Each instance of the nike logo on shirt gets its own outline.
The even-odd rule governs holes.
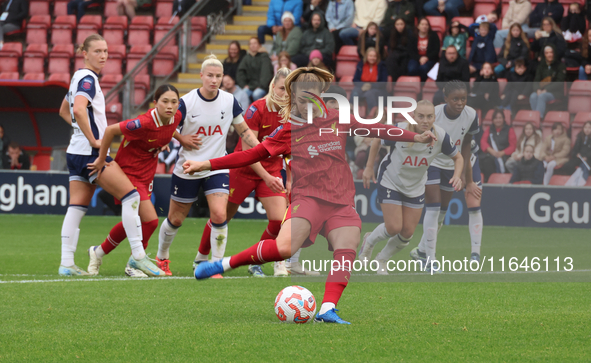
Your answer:
[[[263,125],[262,128],[266,128],[271,127],[271,125]]]
[[[303,136],[299,138],[296,138],[296,142],[298,142],[302,140],[305,136]]]
[[[148,142],[154,142],[158,140],[159,139],[149,139]]]

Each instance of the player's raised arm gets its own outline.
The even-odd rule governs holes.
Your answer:
[[[183,164],[184,174],[194,174],[192,173],[208,170],[233,169],[250,165],[254,163],[265,159],[271,156],[262,143],[246,151],[234,153],[218,158],[206,161],[196,161],[188,160]]]

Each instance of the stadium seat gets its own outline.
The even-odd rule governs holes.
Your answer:
[[[140,106],[143,102],[147,94],[150,89],[150,83],[151,77],[148,75],[139,75],[134,78],[134,102],[135,106]]]
[[[48,29],[51,23],[51,17],[48,15],[36,15],[31,17],[27,25],[26,38],[26,44],[46,44],[47,42]]]
[[[487,113],[481,123],[482,127],[488,127],[493,124],[492,123],[492,117],[494,110],[492,109],[487,112]],[[505,117],[506,123],[510,125],[512,124],[511,119],[511,111],[509,110],[503,110],[503,112]]]
[[[107,18],[114,16],[119,16],[119,14],[117,8],[117,1],[109,0],[104,3],[104,9],[103,16]]]
[[[524,126],[528,122],[532,122],[538,129],[540,126],[540,115],[538,111],[522,110],[518,111],[513,120],[512,124],[515,129],[515,127]]]
[[[29,16],[46,15],[50,14],[49,13],[49,1],[31,1],[29,4]]]
[[[19,72],[19,61],[22,55],[23,51],[23,47],[22,43],[18,42],[10,42],[4,44],[2,49],[0,51],[0,72]]]
[[[348,100],[351,94],[351,93],[354,88],[353,77],[353,75],[346,75],[342,77],[341,78],[338,84],[341,88],[343,88],[347,93],[347,98]]]
[[[166,174],[166,165],[164,163],[158,162],[156,170],[156,174]]]
[[[570,177],[571,176],[563,175],[553,175],[550,180],[549,185],[551,185],[564,186]]]
[[[203,34],[207,32],[207,18],[203,16],[191,17],[191,46],[196,47],[201,41],[203,37]]]
[[[106,108],[106,113],[108,125],[111,125],[118,122],[122,121],[122,104],[117,102],[116,103],[112,103],[107,107]]]
[[[357,48],[354,46],[342,46],[339,52],[336,57],[336,69],[335,76],[339,79],[344,76],[355,74],[356,66],[359,61],[359,57],[357,53]]]
[[[159,19],[161,18],[165,18],[170,19],[171,16],[172,18],[173,8],[173,4],[172,2],[162,1],[157,1],[155,7],[155,17]]]
[[[422,94],[422,99],[427,100],[433,102],[434,94],[439,90],[436,82],[429,78],[423,85]]]
[[[45,73],[45,60],[48,54],[48,44],[29,44],[26,49],[24,53],[23,64],[23,73]]]
[[[137,45],[132,47],[127,55],[126,70],[128,73],[133,70],[133,69],[146,54],[152,50],[152,46],[148,45]],[[138,74],[148,74],[148,66],[146,65],[140,70]]]
[[[482,14],[488,14],[492,11],[496,10],[497,6],[496,4],[488,2],[487,3],[477,2],[476,2],[474,6],[473,13],[474,16],[478,16]],[[507,3],[507,7],[508,9],[508,5]]]
[[[57,17],[54,21],[52,25],[51,40],[51,44],[72,44],[72,33],[76,26],[76,16],[72,15],[62,15]]]
[[[179,52],[178,46],[166,46],[161,49],[155,57],[153,61],[153,65],[152,76],[167,76],[172,72],[177,61],[178,60]]]
[[[44,81],[45,79],[45,73],[26,73],[23,78],[23,80],[36,81]]]
[[[527,180],[522,180],[524,181],[519,181],[511,183],[514,185],[523,184],[521,185],[526,184],[532,185],[530,184],[532,184],[531,181]]]
[[[126,56],[126,45],[110,45],[110,43],[108,47],[109,51],[109,59],[106,63],[101,73],[104,74],[122,74],[122,69],[123,61]]]
[[[474,18],[470,17],[454,17],[453,19],[452,17],[452,22],[457,21],[461,24],[465,25],[467,27],[474,23]],[[486,14],[488,14],[487,12]]]
[[[150,37],[152,30],[154,26],[154,17],[150,16],[135,16],[132,20],[129,26],[128,37],[128,45],[135,46],[144,46],[152,44],[150,41]]]
[[[172,20],[168,18],[160,18],[155,26],[154,35],[154,45],[158,44],[158,42],[162,40],[167,33],[179,22],[179,18],[175,16]],[[177,45],[177,37],[175,34],[164,46],[173,46]]]
[[[83,54],[79,53],[76,53],[75,55],[74,68],[74,72],[80,69],[84,68],[85,64],[84,62],[84,58]],[[111,59],[110,55],[109,53],[109,58],[105,66],[105,67],[110,63]]]
[[[44,171],[51,170],[51,155],[45,154],[40,154],[38,153],[33,157],[32,166],[35,166],[36,168],[31,170]]]
[[[71,71],[70,66],[71,60],[74,56],[74,49],[72,44],[58,44],[54,46],[49,55],[48,71],[50,74],[57,73],[70,73]]]
[[[3,80],[18,80],[19,78],[19,73],[17,72],[4,72],[0,73],[0,79]]]
[[[568,94],[568,112],[573,113],[587,112],[591,112],[591,81],[574,80]]]
[[[487,182],[487,183],[492,184],[509,184],[512,175],[510,174],[492,173],[494,174],[491,174]]]
[[[565,111],[548,111],[542,123],[542,128],[543,138],[544,138],[551,133],[551,129],[554,123],[558,122],[562,124],[565,130],[568,130],[570,127],[570,114]]]
[[[418,95],[421,91],[421,82],[420,77],[416,76],[400,76],[394,85],[394,96],[399,97],[409,97],[415,100],[418,98]],[[407,102],[394,102],[394,107],[409,107],[410,104]]]
[[[446,18],[442,16],[426,16],[426,17],[430,24],[433,31],[437,32],[439,36],[441,42],[446,32]]]
[[[98,33],[102,30],[102,16],[98,15],[84,15],[80,20],[78,24],[77,29],[76,44],[83,44],[84,40],[90,35]]]
[[[47,81],[58,82],[62,83],[69,87],[71,77],[70,73],[55,73],[50,75]]]
[[[109,46],[114,45],[119,45],[124,44],[124,35],[127,30],[128,26],[128,20],[126,16],[110,16],[106,21],[104,25],[103,36]]]

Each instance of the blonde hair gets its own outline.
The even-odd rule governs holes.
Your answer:
[[[203,72],[206,67],[211,66],[220,67],[222,70],[222,74],[223,72],[223,65],[217,57],[213,53],[206,57],[204,62],[202,63],[201,72]]]
[[[274,105],[276,105],[276,108],[279,108],[279,105],[277,105],[271,100],[279,98],[275,95],[274,88],[275,84],[279,80],[283,78],[287,78],[287,77],[291,72],[292,71],[288,68],[284,67],[278,69],[269,86],[269,92],[267,96],[266,97],[266,105],[269,109],[270,108]]]
[[[381,59],[380,54],[375,47],[369,47],[365,50],[365,54],[363,55],[363,59],[364,63],[367,63],[368,54],[372,51],[376,53],[377,59],[375,64],[380,63]]]
[[[419,129],[418,124],[413,124],[409,123],[409,125],[407,128],[408,131],[414,132],[418,134],[422,134],[422,131]],[[425,106],[430,107],[434,109],[434,104],[428,100],[421,100],[417,102],[417,108],[420,106]],[[437,135],[437,131],[434,127],[433,132],[438,139],[439,139],[439,135]],[[407,145],[411,148],[414,144],[414,142]]]
[[[96,41],[105,41],[105,40],[101,35],[97,34],[90,34],[84,41],[84,42],[77,47],[76,52],[77,54],[81,54],[84,51],[88,52],[91,42]]]
[[[282,98],[279,98],[274,95],[270,95],[269,99],[281,108],[280,113],[282,119],[280,122],[284,123],[289,120],[293,104],[296,102],[291,98],[296,92],[298,83],[318,83],[320,91],[322,92],[328,89],[334,77],[330,72],[314,67],[301,67],[291,72],[286,78],[285,81],[286,96]]]

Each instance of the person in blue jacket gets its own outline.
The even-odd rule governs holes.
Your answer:
[[[342,42],[340,38],[340,32],[343,30],[351,27],[353,23],[355,11],[353,0],[331,0],[328,5],[326,15],[327,27],[332,34],[335,40],[335,53],[337,53],[342,45]]]
[[[472,24],[468,29],[470,36],[474,37],[470,54],[468,59],[470,64],[470,74],[474,73],[480,70],[483,64],[487,62],[493,64],[497,62],[497,55],[494,46],[494,40],[497,29],[496,25],[494,23],[482,22]]]
[[[270,0],[267,15],[267,24],[259,26],[257,33],[260,44],[265,44],[265,35],[273,35],[280,31],[282,27],[281,16],[287,11],[291,12],[295,19],[295,26],[299,27],[303,11],[303,0]]]

